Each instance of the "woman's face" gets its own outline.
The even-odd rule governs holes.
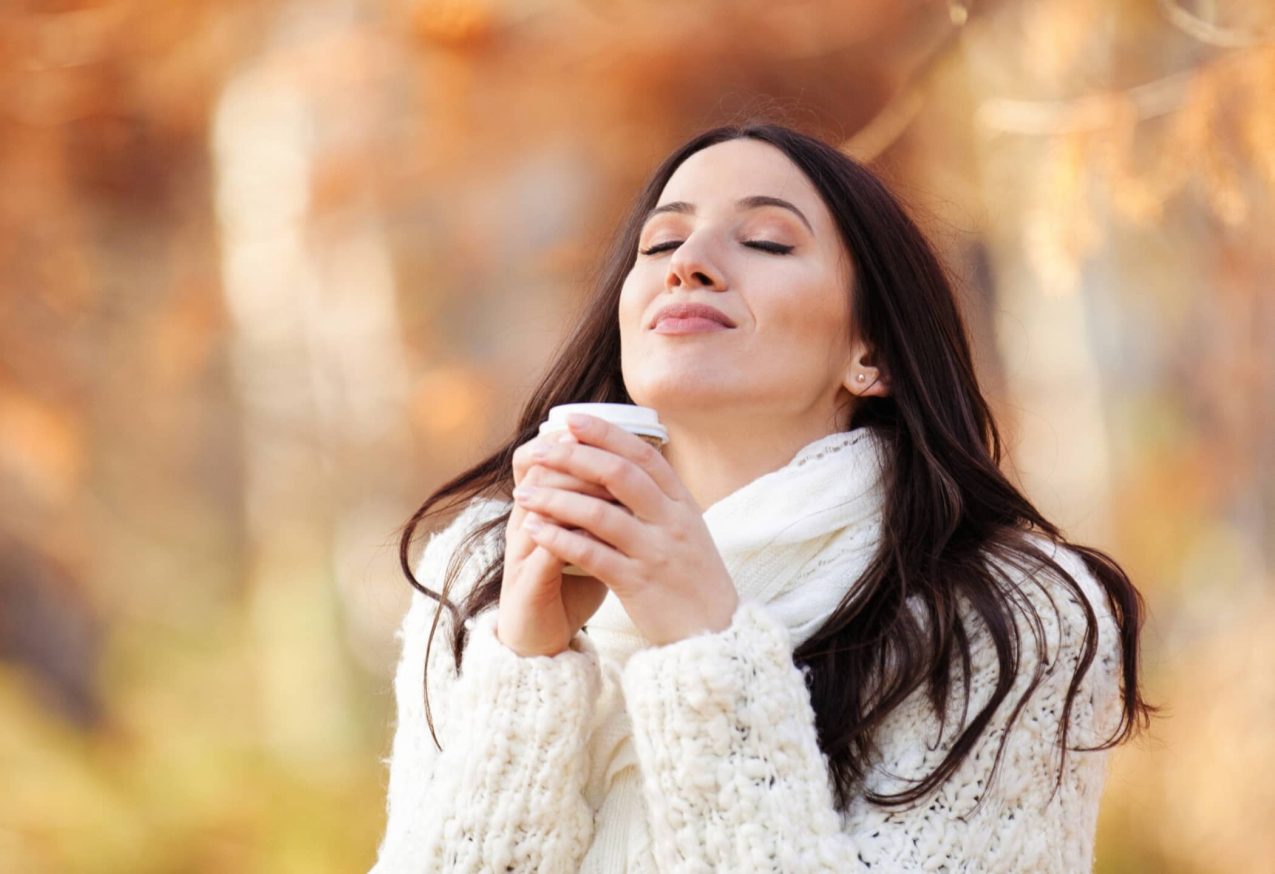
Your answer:
[[[852,384],[848,305],[853,269],[832,217],[812,184],[781,150],[757,140],[736,139],[705,148],[687,158],[671,176],[640,233],[636,262],[624,281],[619,302],[623,378],[634,403],[653,407],[670,420],[685,422],[763,415],[767,425],[825,433],[845,426],[845,416],[836,413],[844,387]],[[662,333],[651,326],[660,309],[675,303],[708,304],[723,313],[735,326],[724,330],[690,333]],[[747,201],[758,198],[778,199],[792,206]]]

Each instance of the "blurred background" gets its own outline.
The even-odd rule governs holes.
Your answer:
[[[397,568],[396,529],[434,488],[499,445],[585,294],[600,250],[644,178],[672,147],[704,128],[761,114],[827,138],[881,173],[931,234],[959,283],[987,393],[1010,440],[1012,475],[1071,538],[1110,551],[1145,593],[1151,613],[1144,644],[1148,696],[1168,709],[1149,737],[1114,753],[1098,831],[1098,872],[1267,872],[1275,863],[1275,329],[1275,13],[1269,0],[809,0],[115,0],[7,1],[0,9],[0,766],[0,870],[18,872],[343,872],[367,870],[383,830],[397,625],[411,590]]]

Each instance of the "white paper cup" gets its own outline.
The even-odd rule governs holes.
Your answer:
[[[659,421],[657,411],[652,408],[629,404],[609,403],[574,403],[554,406],[550,410],[547,420],[540,425],[539,434],[548,434],[567,430],[567,415],[575,413],[588,414],[607,421],[624,429],[661,450],[669,440],[667,430]],[[588,572],[568,563],[561,571],[565,574],[588,576]],[[564,526],[569,530],[580,531],[580,529]],[[586,536],[593,537],[586,532],[580,532]]]

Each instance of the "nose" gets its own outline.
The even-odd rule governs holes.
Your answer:
[[[681,286],[693,288],[697,287],[720,288],[723,284],[720,273],[705,255],[703,246],[693,246],[688,240],[681,243],[672,253],[668,263],[668,273],[666,277],[666,286],[671,289]]]

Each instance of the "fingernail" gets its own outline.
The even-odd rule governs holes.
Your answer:
[[[589,417],[581,414],[569,414],[567,417],[568,425],[576,429],[583,431],[587,429],[590,423]]]

